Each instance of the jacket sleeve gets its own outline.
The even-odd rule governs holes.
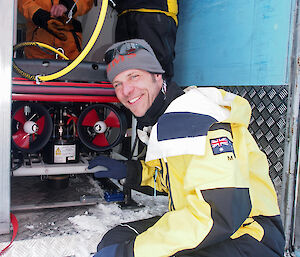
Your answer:
[[[18,9],[21,14],[28,20],[31,20],[34,14],[38,9],[42,9],[42,8],[36,1],[32,0],[18,0]]]
[[[164,187],[162,185],[162,180],[161,171],[160,173],[161,168],[159,162],[156,167],[152,167],[146,164],[143,160],[139,161],[138,161],[131,160],[126,162],[127,166],[127,171],[126,182],[125,184],[127,187],[135,189],[141,187],[150,187],[158,191],[159,192],[166,192]]]
[[[212,140],[227,138],[232,143],[231,133],[221,129],[214,131],[209,131],[207,136],[206,145],[206,152],[204,156],[187,155],[168,157],[165,165],[169,174],[169,198],[173,199],[174,209],[163,215],[154,226],[136,237],[134,248],[134,257],[172,256],[175,254],[197,250],[230,238],[231,235],[235,233],[248,217],[251,210],[251,202],[249,192],[249,178],[247,166],[247,162],[242,163],[234,149],[227,149],[227,152],[213,151]],[[243,142],[239,142],[237,148],[243,147],[247,148]]]

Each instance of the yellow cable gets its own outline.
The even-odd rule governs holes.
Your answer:
[[[48,49],[54,52],[60,56],[61,57],[65,59],[65,60],[69,60],[70,59],[61,52],[55,48],[43,43],[39,42],[34,42],[36,43],[40,46]]]
[[[39,46],[50,50],[54,52],[66,60],[69,60],[69,58],[55,48],[44,43],[38,42],[24,42],[20,43],[15,46],[14,46],[13,50],[15,51],[20,48],[22,47],[29,46]]]
[[[38,79],[42,81],[46,81],[53,80],[65,75],[66,74],[76,67],[85,57],[88,53],[94,44],[98,37],[102,28],[106,14],[108,5],[108,0],[102,0],[102,4],[101,9],[97,23],[94,31],[89,41],[86,46],[77,58],[69,65],[63,69],[55,73],[49,75],[39,76]]]
[[[13,49],[15,51],[20,48],[28,46],[37,46],[43,48],[45,48],[54,52],[66,60],[69,60],[69,58],[55,48],[46,44],[39,42],[23,42],[14,46]],[[19,74],[28,79],[37,81],[39,75],[33,75],[26,72],[17,66],[13,58],[13,67]]]
[[[23,42],[14,46],[13,49],[15,51],[20,48],[28,46],[36,46],[48,49],[54,52],[66,60],[69,60],[69,58],[55,48],[46,44],[39,42]],[[21,75],[26,78],[31,80],[35,80],[37,79],[37,75],[33,75],[26,72],[19,68],[13,58],[13,68]]]

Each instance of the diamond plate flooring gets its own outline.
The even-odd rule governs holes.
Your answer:
[[[163,214],[168,208],[168,198],[160,196],[155,198],[137,192],[133,192],[133,199],[139,202],[146,207],[135,209],[121,209],[118,205],[100,200],[97,205],[76,207],[49,208],[45,209],[23,211],[14,211],[13,214],[18,218],[19,228],[17,236],[10,249],[1,256],[6,257],[36,257],[64,257],[68,256],[83,257],[90,257],[95,253],[97,245],[106,231],[116,225],[121,223]],[[42,205],[53,204],[63,202],[79,202],[80,196],[85,195],[90,197],[103,198],[104,192],[97,182],[89,175],[79,175],[70,179],[68,187],[63,189],[57,189],[49,187],[46,181],[41,181],[39,177],[12,177],[12,208],[17,206],[26,205]],[[12,233],[5,235],[0,235],[0,251],[5,247],[11,239]]]
[[[80,176],[69,178],[69,187],[62,189],[57,189],[50,186],[49,185],[47,180],[42,181],[39,177],[12,177],[11,184],[11,204],[12,208],[22,205],[33,205],[31,206],[72,201],[80,201],[80,196],[84,195],[99,196],[97,190],[90,183],[88,175],[80,175]],[[77,233],[66,220],[71,216],[83,214],[88,210],[90,206],[82,206],[78,207],[48,208],[37,210],[14,211],[20,225],[18,232],[17,240],[31,239],[46,236],[56,236]],[[0,235],[0,242],[9,240],[10,235]]]

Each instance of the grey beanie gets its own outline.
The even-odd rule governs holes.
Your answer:
[[[141,39],[132,39],[130,40],[123,41],[114,44],[106,50],[106,54],[110,50],[116,48],[125,43],[136,43],[140,45],[146,49],[139,49],[135,52],[131,54],[127,55],[120,55],[117,53],[113,60],[109,63],[108,63],[106,71],[107,71],[107,78],[111,83],[115,77],[120,73],[129,69],[138,69],[147,71],[153,73],[161,74],[165,72],[162,68],[153,51],[149,44],[145,40]]]

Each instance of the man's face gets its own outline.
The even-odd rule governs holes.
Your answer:
[[[162,85],[162,74],[151,74],[146,71],[135,69],[130,69],[120,73],[114,78],[112,83],[115,89],[116,95],[122,104],[127,108],[137,117],[142,117],[150,107],[161,89]]]

